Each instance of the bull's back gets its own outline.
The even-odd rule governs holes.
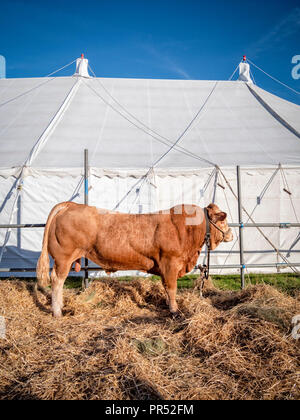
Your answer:
[[[52,256],[58,252],[62,252],[70,254],[76,249],[81,249],[85,251],[93,249],[100,253],[107,258],[114,258],[121,255],[123,257],[132,258],[134,254],[139,253],[148,257],[152,257],[159,253],[163,252],[175,255],[180,254],[182,245],[178,227],[172,220],[172,214],[168,214],[161,212],[150,214],[129,214],[112,212],[94,207],[70,202],[66,202],[59,205],[65,209],[58,213],[52,223],[49,234],[49,251]]]

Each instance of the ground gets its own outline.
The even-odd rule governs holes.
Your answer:
[[[6,339],[0,339],[0,399],[233,399],[300,399],[300,357],[299,342],[292,337],[292,318],[300,313],[300,278],[291,276],[251,277],[251,284],[243,291],[221,289],[238,287],[239,277],[217,278],[206,286],[204,299],[200,298],[197,290],[183,288],[179,290],[178,302],[182,317],[175,319],[170,317],[161,283],[155,279],[118,279],[107,278],[94,282],[84,293],[73,286],[79,286],[74,279],[68,281],[65,291],[65,313],[61,320],[53,319],[50,312],[50,300],[41,293],[36,294],[33,282],[16,280],[0,281],[0,315],[5,318],[7,325]],[[180,286],[191,286],[192,278],[185,278],[180,282]],[[274,283],[276,287],[271,286],[265,283]]]

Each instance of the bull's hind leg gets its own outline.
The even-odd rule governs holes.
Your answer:
[[[52,311],[54,317],[58,318],[62,316],[63,300],[63,286],[66,278],[69,272],[70,266],[69,264],[58,264],[55,262],[51,275],[52,291]]]

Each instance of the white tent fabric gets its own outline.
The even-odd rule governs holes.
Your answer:
[[[279,163],[283,165],[292,196],[295,213],[289,195],[283,191],[284,183],[279,171],[252,216],[258,222],[296,222],[300,209],[299,183],[300,169],[300,140],[297,134],[300,130],[300,107],[276,97],[252,84],[252,93],[245,82],[168,80],[84,78],[77,74],[73,77],[30,79],[0,79],[0,224],[8,223],[12,216],[12,223],[45,223],[48,213],[57,202],[70,200],[83,203],[83,150],[89,149],[90,175],[90,205],[112,209],[121,201],[119,211],[146,212],[169,208],[183,202],[205,206],[214,199],[227,214],[230,221],[237,222],[237,203],[228,188],[223,189],[218,184],[226,185],[220,174],[217,180],[214,174],[208,188],[204,187],[216,164],[220,166],[235,189],[236,181],[235,165],[242,166],[243,203],[250,213],[256,205],[258,197]],[[41,248],[43,229],[12,230],[0,267],[34,267]],[[246,229],[245,235],[246,263],[281,263],[278,255],[255,229]],[[296,262],[300,251],[299,230],[262,229],[286,256],[292,247],[290,262]],[[234,244],[233,253],[227,256],[233,244],[223,244],[213,256],[211,264],[239,264],[238,243]],[[21,172],[23,184],[14,213],[12,214],[16,189]],[[134,184],[159,160],[141,187]],[[6,232],[0,228],[0,244],[3,243]],[[200,110],[198,117],[188,126]],[[238,270],[225,270],[223,274]],[[180,138],[175,147],[170,147]]]

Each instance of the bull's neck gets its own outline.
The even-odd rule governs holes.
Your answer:
[[[204,219],[201,224],[196,225],[194,226],[194,230],[195,244],[197,244],[197,249],[198,247],[200,251],[202,249],[205,243],[206,233],[206,223],[205,219]]]

